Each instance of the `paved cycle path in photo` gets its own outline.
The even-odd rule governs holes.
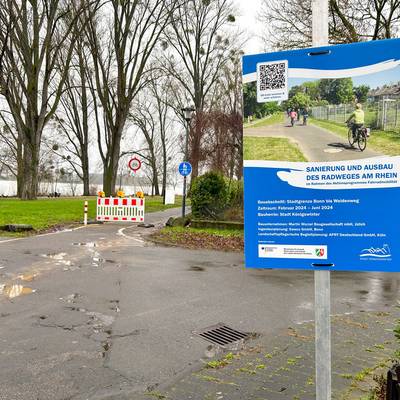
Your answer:
[[[383,154],[370,150],[367,143],[367,147],[362,153],[357,147],[351,148],[346,138],[337,135],[327,130],[314,125],[310,125],[304,126],[300,123],[296,123],[294,127],[290,127],[290,122],[286,121],[282,124],[278,124],[262,127],[244,129],[244,136],[275,137],[282,137],[287,138],[296,143],[308,161],[336,161],[360,159],[365,158],[381,156]]]

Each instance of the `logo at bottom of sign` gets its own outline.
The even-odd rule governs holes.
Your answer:
[[[392,256],[390,248],[388,244],[385,244],[381,247],[371,247],[362,249],[360,253],[360,259],[367,260],[378,260],[387,261],[392,259]]]
[[[283,245],[279,244],[273,245],[269,245],[259,244],[258,249],[258,254],[260,258],[279,258],[300,259],[298,258],[307,259],[327,259],[328,255],[328,249],[326,245]]]

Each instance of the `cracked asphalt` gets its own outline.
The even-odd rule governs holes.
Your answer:
[[[222,322],[234,328],[261,335],[253,343],[270,344],[291,326],[309,323],[313,318],[313,274],[301,271],[244,270],[242,254],[155,246],[145,240],[146,229],[128,225],[105,224],[52,234],[0,242],[0,400],[65,400],[98,399],[117,400],[142,398],[143,392],[157,397],[159,390],[174,394],[174,399],[189,399],[193,392],[210,395],[195,385],[211,385],[208,381],[192,382],[192,374],[201,371],[207,361],[221,356],[220,352],[191,332]],[[332,310],[334,314],[392,311],[399,296],[399,274],[345,273],[332,273]],[[147,215],[147,221],[161,225],[170,215],[180,215],[178,209]],[[281,397],[265,397],[254,386],[253,391],[260,398],[272,399]],[[245,392],[239,392],[238,400],[250,398]],[[182,386],[182,379],[193,386]],[[371,341],[381,343],[372,336]],[[372,334],[379,336],[379,329]]]

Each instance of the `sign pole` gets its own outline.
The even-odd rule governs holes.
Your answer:
[[[330,309],[330,270],[321,270],[319,271],[314,271],[315,295],[315,345],[316,377],[316,400],[331,400],[331,332]],[[328,45],[328,24],[329,20],[328,9],[328,0],[312,0],[312,43],[314,47],[324,46]]]
[[[187,177],[185,174],[184,178],[183,189],[182,208],[182,218],[185,218],[186,210],[186,199],[187,181]],[[185,163],[188,159],[188,146],[189,126],[189,122],[190,121],[186,120],[186,127],[185,146],[185,156],[184,154],[185,159],[184,161]]]

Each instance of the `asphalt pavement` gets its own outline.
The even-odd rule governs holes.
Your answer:
[[[308,161],[335,161],[350,160],[380,156],[382,155],[367,148],[362,152],[356,147],[351,147],[346,139],[318,126],[310,124],[304,126],[301,122],[297,122],[293,128],[288,120],[282,124],[278,124],[262,127],[248,128],[244,129],[244,136],[275,137],[289,138],[292,142],[297,144]]]
[[[153,393],[162,388],[171,387],[185,376],[201,368],[205,359],[216,357],[218,351],[192,332],[222,322],[240,331],[251,332],[266,341],[272,340],[293,324],[301,324],[313,319],[313,273],[305,271],[244,270],[242,254],[155,246],[145,240],[145,236],[151,229],[139,228],[135,225],[103,224],[52,234],[0,242],[0,400],[134,399],[146,392]],[[332,273],[332,313],[337,314],[354,313],[364,310],[381,312],[392,308],[398,299],[400,282],[398,274],[346,273]],[[171,215],[179,215],[179,208],[147,215],[146,220],[160,226]]]

